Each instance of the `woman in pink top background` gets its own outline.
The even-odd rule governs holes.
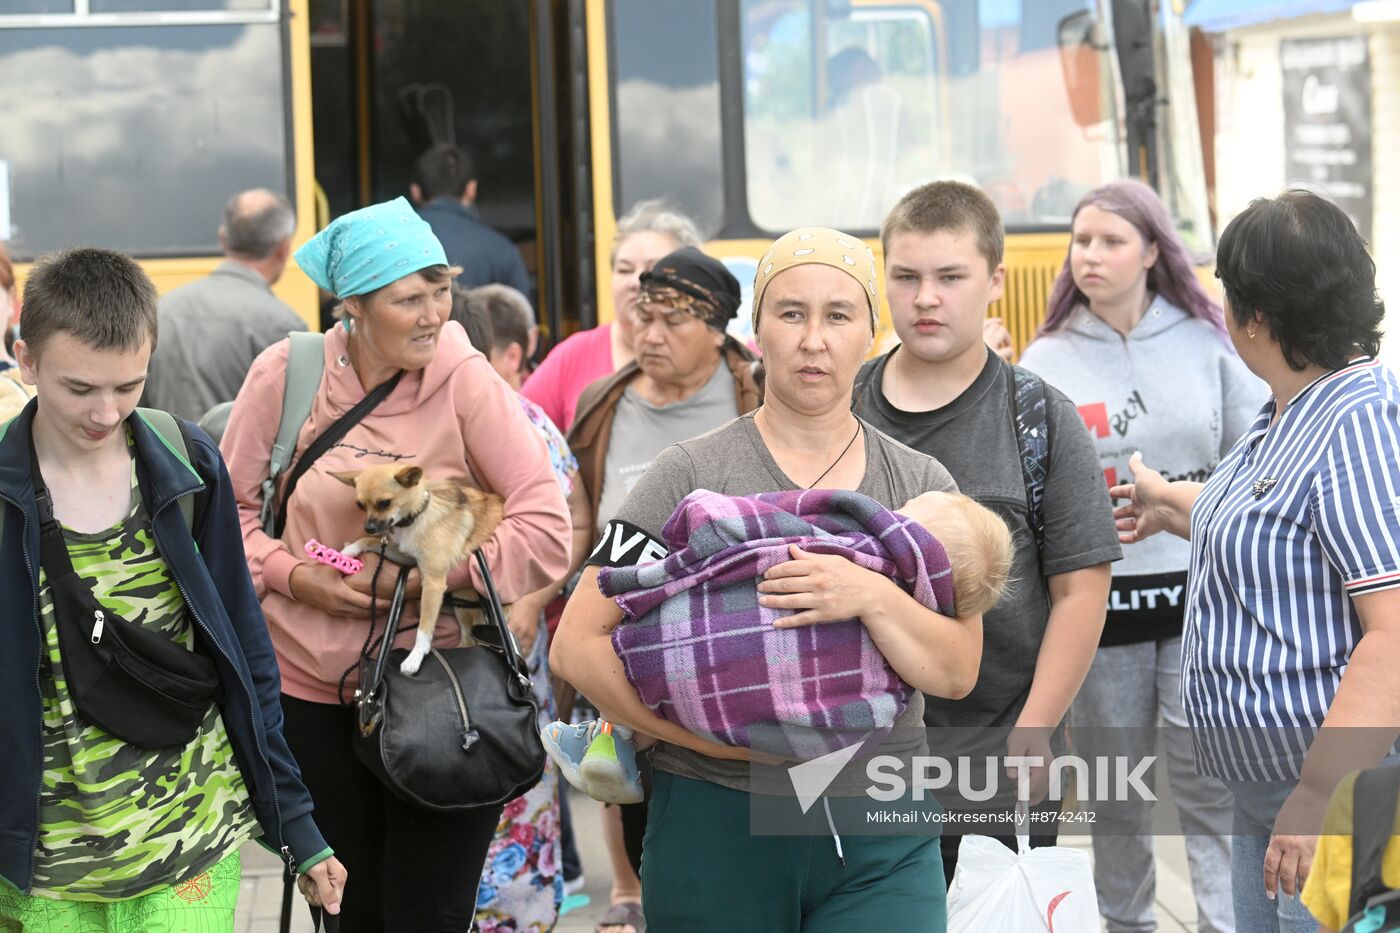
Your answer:
[[[615,321],[571,335],[554,348],[520,389],[523,396],[541,407],[554,423],[566,434],[572,424],[579,396],[589,384],[620,369],[634,358],[633,348],[635,315],[640,278],[658,259],[683,246],[701,246],[700,232],[690,217],[669,208],[659,199],[638,202],[620,221],[611,259],[611,283]]]

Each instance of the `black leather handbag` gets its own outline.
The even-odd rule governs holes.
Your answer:
[[[407,568],[400,569],[383,637],[376,656],[362,658],[353,746],[357,757],[397,796],[425,810],[449,812],[502,804],[528,791],[541,778],[546,757],[538,733],[538,712],[526,666],[506,625],[505,615],[483,556],[475,554],[486,591],[482,605],[488,624],[474,627],[475,646],[431,650],[415,675],[404,675],[398,669],[407,649],[390,650],[403,608]]]
[[[221,685],[214,660],[201,650],[196,636],[194,650],[186,648],[165,635],[121,618],[94,598],[91,586],[75,572],[31,446],[31,467],[40,522],[41,563],[47,580],[59,642],[61,664],[68,691],[80,717],[138,748],[155,749],[183,746],[194,737]]]

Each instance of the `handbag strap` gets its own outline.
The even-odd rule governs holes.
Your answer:
[[[520,654],[513,634],[509,631],[504,610],[483,552],[478,548],[475,555],[486,592],[484,610],[494,624],[501,641],[502,647],[510,669],[524,688],[528,690],[531,684],[528,675],[528,666],[525,660]]]
[[[400,371],[368,393],[353,407],[339,418],[311,443],[296,463],[287,480],[274,521],[272,536],[280,539],[285,527],[288,503],[301,476],[329,449],[337,443],[357,424],[391,393],[400,381],[404,371]]]
[[[370,690],[364,692],[364,684],[361,689],[367,697],[377,692],[381,685],[387,668],[388,659],[406,600],[406,583],[411,567],[407,565],[401,565],[399,571],[390,605],[382,638],[371,679]],[[381,566],[385,560],[381,552]]]
[[[63,537],[61,527],[54,515],[51,496],[43,479],[34,445],[30,443],[29,450],[31,476],[40,523],[40,560],[50,585],[73,574],[74,570]]]
[[[485,591],[482,609],[497,632],[508,667],[523,688],[528,690],[531,685],[526,664],[506,623],[505,613],[484,555],[479,548],[475,555]],[[392,645],[405,602],[407,576],[411,568],[405,565],[400,568],[372,675],[368,685],[362,683],[360,687],[362,696],[367,698],[377,693],[383,681]]]
[[[49,575],[49,580],[55,580],[73,573],[73,563],[69,558],[69,549],[63,543],[63,531],[53,514],[53,499],[39,469],[39,456],[34,449],[34,444],[29,444],[29,475],[34,483],[34,506],[39,512],[39,564]]]

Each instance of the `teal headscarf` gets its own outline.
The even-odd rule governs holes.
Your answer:
[[[294,253],[297,264],[315,283],[339,299],[365,294],[427,267],[448,264],[443,248],[430,227],[413,209],[407,200],[400,198],[371,206],[340,216]]]

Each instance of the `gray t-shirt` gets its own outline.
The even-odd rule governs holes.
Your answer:
[[[600,529],[616,514],[623,501],[657,454],[671,445],[700,435],[732,419],[737,407],[733,374],[722,358],[713,375],[696,393],[681,401],[658,406],[641,397],[633,385],[628,387],[618,401],[610,433],[596,525]]]
[[[699,488],[736,496],[799,489],[781,470],[763,442],[750,413],[703,435],[669,447],[656,457],[617,512],[616,519],[643,531],[659,542],[664,524],[684,497]],[[928,490],[957,491],[950,474],[937,461],[902,445],[865,424],[866,473],[857,490],[889,508],[897,508],[911,498]],[[653,753],[652,764],[663,771],[744,791],[750,791],[750,765],[745,762],[716,759],[662,742]],[[924,752],[922,696],[917,693],[879,753],[905,757]],[[858,769],[849,769],[826,792],[837,797],[862,794],[868,781]],[[792,793],[790,787],[761,788],[767,792]]]
[[[974,691],[960,701],[927,697],[925,721],[929,726],[1013,726],[1028,697],[1050,610],[1046,577],[1117,560],[1122,556],[1106,486],[1096,449],[1072,401],[1051,386],[1046,386],[1050,457],[1042,505],[1044,548],[1038,556],[1029,523],[1026,493],[1008,393],[1007,364],[989,350],[987,364],[972,385],[948,406],[929,412],[911,413],[894,408],[880,388],[890,353],[866,363],[858,376],[854,407],[856,414],[904,444],[938,459],[955,478],[961,491],[1000,515],[1012,530],[1016,549],[1012,573],[1013,589],[984,617],[982,665]]]

